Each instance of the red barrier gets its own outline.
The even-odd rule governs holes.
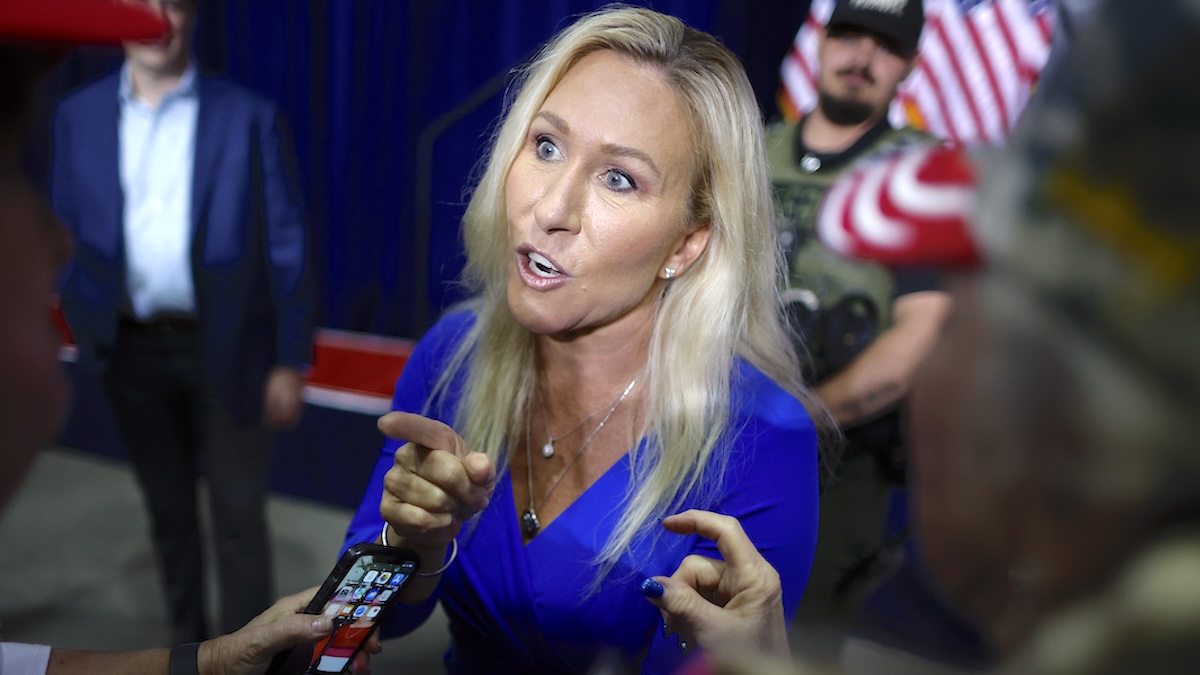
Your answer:
[[[411,354],[415,341],[365,333],[319,328],[315,334],[313,363],[306,379],[305,399],[311,404],[366,414],[379,414],[388,410],[395,383]],[[58,306],[52,307],[54,321],[63,336],[64,342],[63,359],[74,361],[74,341]]]

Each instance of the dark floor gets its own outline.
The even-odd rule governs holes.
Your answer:
[[[117,650],[164,646],[169,640],[162,597],[140,497],[126,463],[86,453],[57,449],[44,453],[0,522],[0,632],[6,640],[47,644],[67,648]],[[335,560],[351,511],[288,497],[273,496],[267,506],[275,554],[277,591],[282,595],[302,590],[322,581]],[[372,659],[374,673],[442,673],[441,657],[448,640],[445,616],[439,611],[415,634],[384,642],[384,653]]]

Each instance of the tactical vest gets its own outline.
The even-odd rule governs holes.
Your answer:
[[[766,147],[776,203],[781,214],[780,239],[789,263],[789,288],[785,291],[790,321],[804,334],[805,348],[815,362],[815,372],[810,374],[816,382],[842,368],[892,323],[891,306],[894,293],[894,280],[888,269],[875,263],[848,260],[825,248],[815,236],[816,212],[827,189],[843,173],[863,158],[882,155],[913,144],[936,142],[933,137],[911,128],[887,129],[849,161],[843,161],[834,167],[825,167],[813,157],[797,157],[798,122],[772,124],[766,131]]]

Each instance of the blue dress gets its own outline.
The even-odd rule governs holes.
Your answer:
[[[680,536],[661,530],[661,537],[648,537],[625,554],[595,593],[590,593],[596,572],[593,560],[614,528],[631,474],[630,460],[619,461],[525,546],[517,514],[525,507],[514,504],[510,473],[499,476],[491,504],[459,536],[459,556],[443,576],[439,589],[424,607],[397,607],[382,628],[384,638],[409,633],[427,618],[439,596],[450,621],[452,643],[445,660],[450,673],[586,673],[599,657],[641,666],[642,673],[674,673],[684,661],[676,636],[663,637],[661,613],[637,592],[645,577],[672,574],[684,557],[694,553],[720,558],[714,543],[697,536]],[[802,405],[755,368],[740,362],[733,386],[732,450],[724,476],[706,476],[709,501],[685,504],[738,517],[749,536],[782,577],[785,616],[790,620],[803,594],[817,541],[818,493],[815,428]],[[420,341],[397,383],[392,409],[420,413],[447,359],[475,319],[471,313],[447,315]],[[385,474],[401,441],[386,441],[362,501],[349,526],[345,545],[376,539],[383,525],[379,510]],[[461,394],[461,377],[430,415],[449,423]]]

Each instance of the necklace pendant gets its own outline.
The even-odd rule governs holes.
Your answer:
[[[526,536],[531,538],[537,534],[540,529],[540,522],[535,512],[531,509],[526,509],[521,516],[521,524],[523,532]]]
[[[553,457],[555,450],[553,440],[549,440],[542,448],[542,453],[545,458],[549,458]]]

